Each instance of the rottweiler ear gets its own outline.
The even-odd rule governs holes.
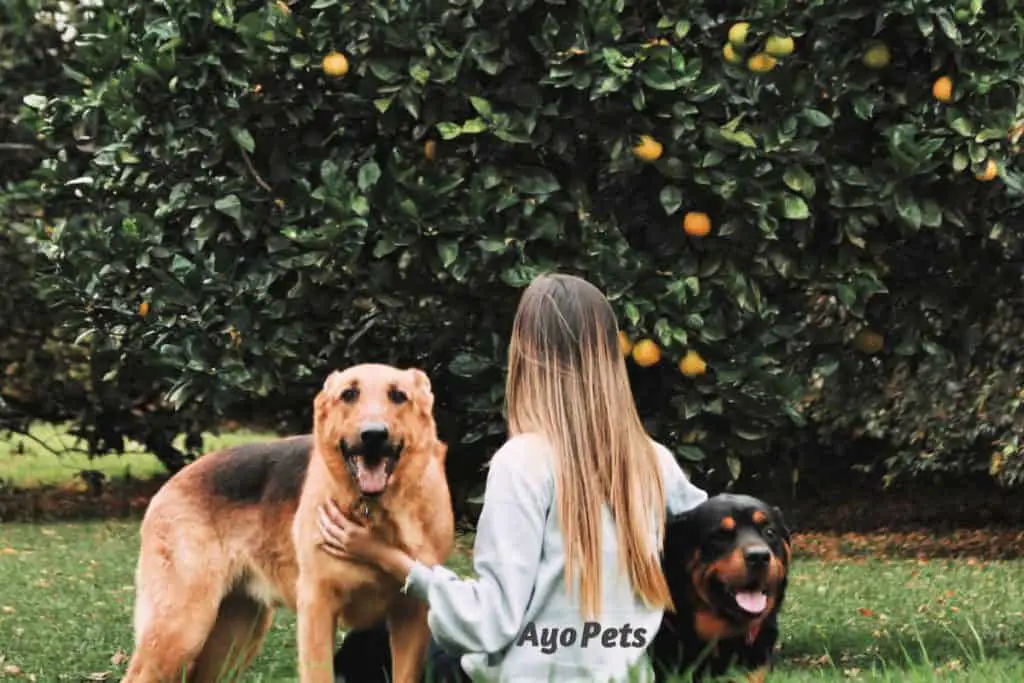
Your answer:
[[[425,409],[429,414],[433,409],[434,397],[430,380],[426,373],[416,368],[410,368],[406,371],[412,376],[414,388],[417,394],[418,401]]]
[[[784,516],[780,508],[773,505],[772,510],[773,520],[779,531],[788,543],[791,539],[790,531],[786,525]]]
[[[693,510],[669,516],[667,516],[664,537],[664,557],[686,561],[699,546],[696,522],[696,516]]]

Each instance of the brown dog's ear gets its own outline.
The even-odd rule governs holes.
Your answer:
[[[412,376],[414,389],[417,395],[417,402],[424,407],[429,414],[433,409],[434,397],[430,380],[426,373],[416,368],[410,368],[406,371]]]
[[[320,394],[329,399],[338,400],[342,391],[342,373],[338,371],[333,371],[326,377]]]

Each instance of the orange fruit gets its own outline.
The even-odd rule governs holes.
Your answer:
[[[710,233],[711,227],[711,222],[707,214],[702,212],[689,212],[684,216],[683,226],[686,234],[695,237],[705,237]]]
[[[730,27],[728,34],[728,42],[734,45],[741,45],[745,43],[747,38],[750,26],[748,22],[739,22]]]
[[[884,346],[884,338],[878,333],[869,329],[865,329],[858,332],[853,341],[854,346],[860,351],[868,355],[873,355],[881,351]]]
[[[777,65],[777,60],[772,56],[765,53],[759,53],[750,57],[748,61],[748,68],[755,73],[765,73],[772,70]]]
[[[743,60],[736,52],[732,44],[727,42],[722,49],[722,53],[724,58],[727,62],[735,64],[739,63]]]
[[[326,75],[334,77],[341,77],[347,74],[349,70],[349,64],[347,58],[342,54],[338,52],[331,52],[323,58],[322,63],[323,70]]]
[[[695,377],[704,374],[707,366],[706,363],[699,353],[693,350],[689,350],[679,362],[679,369],[682,374],[688,377]]]
[[[987,182],[996,178],[998,174],[998,164],[990,158],[986,163],[984,170],[976,175],[976,178],[980,181]]]
[[[661,351],[656,342],[650,339],[641,339],[635,343],[632,349],[632,356],[635,363],[642,367],[649,367],[658,363],[661,358]]]
[[[767,38],[765,44],[765,52],[775,57],[783,57],[792,54],[795,48],[795,44],[793,38],[788,36],[780,36],[772,35]]]
[[[947,103],[951,101],[953,93],[953,80],[948,76],[942,76],[933,82],[932,91],[933,97],[940,102]]]
[[[891,53],[887,45],[880,41],[876,41],[871,44],[862,57],[863,64],[869,68],[874,69],[882,69],[889,65],[891,58]]]
[[[150,304],[148,301],[144,301],[139,304],[138,309],[138,313],[140,317],[145,318],[147,317],[150,310]]]
[[[653,162],[660,158],[663,152],[663,148],[662,144],[649,135],[641,135],[639,139],[639,143],[632,148],[633,154],[642,161],[647,162]]]
[[[424,145],[424,154],[425,158],[429,161],[433,161],[436,156],[436,149],[437,145],[435,140],[427,140]]]
[[[620,330],[618,333],[618,339],[621,352],[625,356],[629,355],[633,347],[632,341],[629,338],[625,332]]]

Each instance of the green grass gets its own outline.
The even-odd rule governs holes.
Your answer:
[[[84,444],[76,441],[63,426],[39,423],[30,428],[29,436],[15,435],[0,440],[0,485],[22,488],[63,484],[75,479],[79,471],[89,469],[103,472],[111,481],[128,478],[147,479],[166,473],[165,469],[152,453],[145,452],[140,444],[129,442],[124,455],[110,454],[90,460],[84,451]],[[212,450],[273,436],[244,430],[238,430],[215,435],[205,434],[205,450]],[[176,445],[181,449],[184,437],[180,436]]]
[[[995,683],[1024,681],[1024,562],[969,563],[948,561],[828,562],[805,560],[796,563],[782,623],[782,663],[773,681],[792,682],[856,680],[903,681],[959,680]],[[110,663],[117,653],[130,653],[134,563],[137,553],[137,523],[114,521],[44,525],[9,524],[0,529],[0,680],[5,666],[16,666],[42,681],[79,681],[91,674],[111,673],[114,681],[125,665]],[[295,680],[295,641],[293,616],[280,611],[265,646],[246,680],[260,683]],[[464,556],[454,569],[469,571]]]

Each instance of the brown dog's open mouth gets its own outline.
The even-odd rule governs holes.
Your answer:
[[[362,494],[370,495],[378,495],[386,489],[396,462],[396,458],[386,457],[369,462],[365,456],[354,456],[350,461],[356,483]]]
[[[387,444],[370,452],[361,445],[351,445],[343,439],[339,445],[347,467],[361,493],[367,496],[376,496],[383,493],[390,482],[391,476],[397,465],[402,449],[402,444]]]

